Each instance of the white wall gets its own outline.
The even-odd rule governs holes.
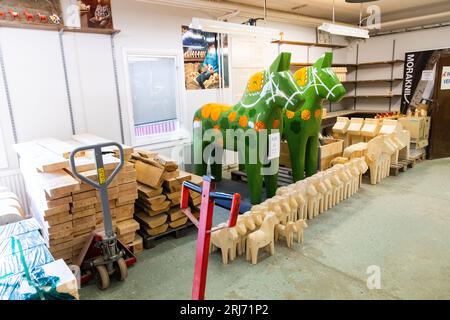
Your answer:
[[[52,31],[0,28],[0,40],[3,50],[12,104],[20,142],[49,135],[61,139],[69,139],[72,132],[58,34]],[[120,140],[119,113],[114,79],[110,36],[64,32],[63,37],[76,132],[90,132],[115,140]],[[153,5],[132,0],[112,0],[114,27],[122,31],[115,36],[116,53],[125,138],[125,143],[130,143],[129,109],[125,83],[123,50],[128,49],[145,49],[157,52],[176,52],[182,58],[181,25],[188,25],[193,17],[213,18],[203,11]],[[392,38],[397,40],[395,58],[402,59],[405,51],[449,46],[448,34],[450,27],[373,38],[359,45],[359,62],[390,60],[392,52]],[[207,90],[185,91],[182,83],[183,128],[190,133],[192,114],[201,105],[208,102],[231,103],[231,90],[227,89],[221,95],[219,90]],[[3,164],[6,159],[10,168],[17,167],[17,159],[12,149],[12,131],[5,94],[3,79],[0,78],[0,122],[6,156],[0,160]],[[285,40],[315,41],[315,29],[279,23],[269,23],[266,25],[283,31]],[[334,50],[334,63],[355,63],[356,45],[345,49]],[[307,62],[307,47],[282,45],[279,51],[291,51],[294,62]],[[264,64],[270,64],[278,53],[278,45],[268,45],[264,49]],[[326,49],[313,47],[309,52],[309,62],[315,61]],[[151,146],[169,155],[172,144]],[[333,110],[352,107],[347,100],[343,105],[333,106]],[[359,78],[374,78],[374,68],[370,74],[359,73]],[[395,76],[402,77],[402,69],[399,65]],[[175,145],[185,145],[190,140],[177,141]],[[376,107],[385,108],[382,100]],[[361,108],[374,107],[361,104]],[[341,44],[344,39],[334,39]],[[382,73],[375,76],[386,77]]]
[[[52,136],[63,140],[70,139],[72,131],[58,33],[53,31],[30,30],[2,28],[0,35],[4,56],[19,142],[47,136]],[[63,37],[67,67],[67,71],[76,132],[90,132],[110,139],[121,141],[119,116],[114,79],[110,36],[106,35],[64,32]],[[124,49],[142,49],[157,52],[174,52],[178,54],[182,63],[181,26],[188,25],[193,17],[213,18],[202,11],[152,5],[132,0],[112,0],[114,27],[122,31],[114,39],[124,129],[125,143],[131,143],[130,117],[124,70]],[[184,90],[184,71],[180,70],[182,85],[182,125],[188,134],[188,139],[176,142],[175,145],[182,145],[189,142],[193,112],[204,103],[213,102],[231,103],[231,90]],[[6,148],[9,167],[17,167],[17,159],[12,149],[12,132],[2,80],[2,87],[0,91],[0,122]],[[315,33],[314,29],[280,24],[269,25],[285,32],[287,38],[313,40]],[[278,53],[277,45],[270,45],[268,41],[264,55],[266,63],[271,63]],[[168,153],[173,144],[151,145],[153,149]],[[302,47],[292,48],[298,59],[302,59]]]

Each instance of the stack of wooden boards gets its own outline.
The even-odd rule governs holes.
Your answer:
[[[188,223],[188,218],[181,212],[180,208],[181,190],[182,182],[187,181],[191,181],[200,185],[202,181],[200,177],[191,174],[180,170],[176,162],[154,152],[138,150],[131,157],[131,162],[134,162],[137,174],[138,188],[138,198],[136,202],[136,208],[135,219],[140,223],[142,231],[148,236],[153,237],[181,227]],[[192,192],[190,198],[191,209],[194,215],[199,216],[199,205],[201,201],[201,196]]]
[[[25,213],[16,194],[12,193],[5,187],[0,186],[0,226],[22,220],[25,216]]]
[[[43,227],[44,235],[52,254],[56,259],[61,258],[69,263],[75,260],[92,231],[103,229],[103,214],[98,191],[75,178],[71,171],[68,159],[72,150],[78,146],[107,142],[108,140],[88,134],[74,135],[72,140],[63,142],[52,138],[41,139],[15,145],[15,149],[20,157],[20,165],[30,202],[31,212]],[[113,224],[119,239],[126,245],[136,241],[135,231],[139,228],[139,224],[133,219],[134,209],[134,202],[137,196],[136,172],[132,163],[128,162],[133,151],[131,147],[123,146],[125,157],[125,164],[108,188],[108,194]],[[77,153],[76,161],[77,171],[93,181],[97,179],[95,159],[91,151]],[[107,177],[119,163],[117,147],[111,147],[108,154],[103,156],[105,171]]]

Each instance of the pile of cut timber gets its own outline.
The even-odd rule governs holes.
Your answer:
[[[76,260],[85,242],[93,231],[103,229],[103,214],[98,191],[89,185],[79,181],[72,174],[68,160],[71,152],[75,147],[83,145],[91,145],[109,141],[89,134],[74,135],[71,141],[61,141],[51,138],[42,139],[15,145],[15,149],[20,158],[20,166],[23,174],[28,195],[31,203],[30,208],[32,214],[43,227],[45,238],[48,242],[50,250],[55,259],[61,258],[69,263]],[[136,172],[132,163],[127,161],[108,188],[109,204],[114,228],[119,238],[125,245],[134,241],[136,236],[135,231],[139,228],[139,224],[133,219],[134,209],[134,202],[137,197],[137,191]],[[94,156],[91,151],[77,153],[76,162],[77,171],[90,179],[96,180],[97,176]],[[112,153],[103,156],[105,171],[107,177],[119,163],[117,147],[109,148]],[[125,158],[128,159],[133,151],[131,147],[123,146]]]
[[[188,218],[180,211],[181,187],[183,181],[190,181],[194,176],[197,182],[199,177],[180,170],[176,162],[154,152],[137,150],[132,156],[130,161],[134,162],[137,174],[138,188],[138,198],[136,202],[136,209],[135,218],[140,224],[143,231],[150,236],[156,236],[184,225],[188,222]],[[201,198],[199,194],[192,203],[192,211],[198,218],[199,212],[198,205]]]

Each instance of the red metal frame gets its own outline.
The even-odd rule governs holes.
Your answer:
[[[214,178],[207,176],[203,176],[203,186],[201,187],[185,181],[182,186],[181,204],[180,205],[182,211],[192,222],[198,229],[198,233],[193,285],[192,290],[192,300],[204,300],[208,263],[210,242],[211,232],[222,228],[212,228],[212,222],[214,207],[214,199],[219,198],[223,200],[227,200],[232,202],[228,227],[235,227],[239,212],[240,204],[240,195],[236,193],[233,195],[215,192],[215,187]],[[200,217],[199,221],[194,217],[188,208],[189,190],[201,193],[202,197],[200,211]]]

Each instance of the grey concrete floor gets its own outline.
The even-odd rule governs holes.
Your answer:
[[[396,177],[388,177],[376,186],[365,184],[357,194],[311,221],[305,232],[305,245],[296,244],[289,250],[282,241],[276,244],[274,257],[261,253],[258,265],[252,265],[241,257],[227,265],[223,265],[219,253],[210,255],[206,295],[210,299],[450,299],[450,158],[423,162]],[[160,241],[155,249],[144,250],[138,257],[138,263],[129,270],[129,277],[124,283],[114,282],[107,291],[101,292],[93,283],[80,290],[81,299],[190,299],[193,272],[196,234],[193,230],[188,236],[179,239],[169,238]],[[367,269],[370,265],[380,267],[381,289],[368,289],[366,282],[368,277]],[[219,208],[216,212],[216,222],[224,218],[224,210]]]

